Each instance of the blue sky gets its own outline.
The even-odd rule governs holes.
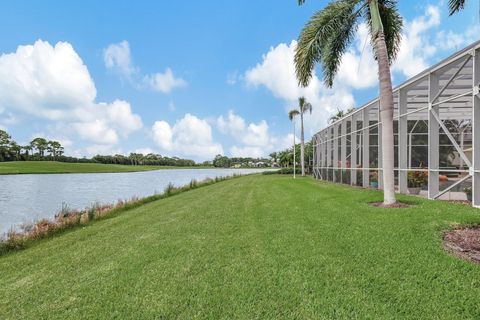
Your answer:
[[[152,152],[209,161],[216,153],[241,156],[260,156],[285,147],[292,141],[291,126],[286,114],[299,95],[305,95],[313,104],[314,112],[306,121],[307,138],[325,124],[329,115],[337,108],[359,106],[377,96],[376,65],[372,58],[365,27],[361,26],[345,58],[333,89],[326,89],[322,86],[320,69],[307,89],[298,88],[293,74],[292,55],[299,32],[307,19],[327,1],[312,0],[300,8],[295,0],[233,1],[211,1],[44,1],[24,1],[4,2],[0,3],[0,27],[3,31],[0,49],[0,127],[6,129],[18,142],[25,143],[38,134],[65,143],[67,154],[79,156],[106,153]],[[480,31],[478,1],[470,1],[465,11],[454,17],[447,17],[446,2],[428,2],[400,1],[399,8],[405,20],[404,37],[399,58],[392,68],[394,83],[398,83],[476,40]]]

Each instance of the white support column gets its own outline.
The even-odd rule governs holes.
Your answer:
[[[333,141],[330,140],[334,138],[333,137],[332,133],[333,127],[327,129],[326,137],[327,141],[326,146],[327,152],[326,157],[327,177],[326,179],[330,181],[330,180],[334,181],[332,180],[334,179],[330,179],[330,168],[332,165],[332,145]]]
[[[327,144],[326,140],[328,140],[327,130],[325,130],[322,134],[322,142],[323,140],[322,147],[322,154],[320,166],[323,168],[327,167]],[[323,170],[322,177],[323,180],[328,180],[327,177],[327,170],[325,169],[320,169]]]
[[[399,192],[405,194],[407,193],[408,187],[408,172],[403,170],[407,169],[408,163],[407,140],[408,142],[408,120],[407,116],[400,116],[406,114],[408,109],[407,104],[407,99],[408,93],[407,89],[399,89],[399,102],[398,104],[399,108],[398,131],[398,170],[398,176]]]
[[[383,170],[382,143],[382,125],[380,124],[381,120],[380,109],[380,105],[378,102],[378,115],[377,124],[378,122],[377,131],[377,135],[378,153],[377,157],[378,159],[377,161],[379,170],[378,171],[378,185],[379,189],[383,189]]]
[[[364,128],[362,132],[363,136],[363,176],[362,181],[363,179],[363,187],[367,188],[368,187],[369,187],[369,155],[369,129],[365,129],[369,126],[369,108],[364,108],[363,113],[363,124],[362,128]]]
[[[439,90],[439,80],[438,75],[433,71],[429,76],[429,92],[428,133],[428,139],[429,143],[428,148],[428,167],[429,171],[428,182],[428,198],[433,200],[439,192],[439,172],[434,170],[439,170],[439,124],[432,113],[438,111],[439,107],[437,106],[432,106],[432,99],[435,97]]]
[[[347,146],[346,148],[347,141],[346,137],[347,131],[347,121],[346,119],[342,121],[341,126],[341,159],[340,157],[341,165],[341,173],[340,178],[341,176],[341,181],[339,182],[343,183],[344,179],[344,171],[346,168],[346,154]]]
[[[470,170],[472,175],[472,204],[476,207],[480,207],[480,99],[479,95],[480,73],[480,53],[478,50],[474,52],[473,63],[473,88],[472,105],[473,109],[472,116],[472,135],[473,139],[472,144],[472,169]]]
[[[351,168],[350,173],[350,179],[351,185],[356,185],[357,179],[357,174],[356,170],[357,164],[357,133],[355,132],[357,129],[357,115],[355,112],[355,114],[351,116],[351,132],[350,136],[351,146],[350,167]]]
[[[338,137],[339,127],[338,125],[334,125],[333,128],[333,139],[334,137],[333,146],[334,151],[333,154],[333,182],[337,182],[336,172],[338,169],[338,156],[339,150]]]

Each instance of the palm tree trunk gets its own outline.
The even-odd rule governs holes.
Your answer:
[[[304,140],[304,125],[303,112],[300,113],[301,121],[301,167],[302,177],[306,176],[305,175],[305,169],[304,152],[304,147],[305,149]]]
[[[369,4],[371,16],[372,34],[374,41],[374,48],[378,64],[378,71],[380,90],[380,99],[379,104],[380,120],[382,124],[382,150],[383,172],[384,205],[390,205],[396,202],[394,179],[394,146],[393,123],[393,93],[392,88],[390,67],[384,32],[383,26],[378,5],[378,0],[369,0]]]
[[[394,179],[394,145],[393,122],[393,96],[391,79],[391,75],[385,39],[383,32],[380,32],[375,39],[375,48],[379,69],[380,97],[380,117],[382,124],[382,148],[383,172],[384,204],[389,205],[394,204],[396,201]]]

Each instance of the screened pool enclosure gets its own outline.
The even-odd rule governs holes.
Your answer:
[[[397,191],[401,193],[418,193],[431,199],[468,200],[471,196],[473,206],[480,207],[480,99],[479,95],[480,73],[480,40],[405,82],[394,89],[394,122],[395,180]],[[313,135],[313,173],[316,178],[335,182],[367,187],[382,188],[381,125],[379,118],[379,102],[377,98]]]

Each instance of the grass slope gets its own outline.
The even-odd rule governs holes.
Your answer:
[[[470,207],[406,197],[402,198],[416,203],[417,207],[406,209],[384,209],[369,207],[368,202],[381,200],[381,193],[303,179],[294,180],[288,177],[255,175],[219,183],[145,205],[122,214],[38,243],[33,248],[0,257],[0,319],[103,319],[238,318],[247,319],[300,318],[333,319],[367,318],[386,319],[409,318],[436,319],[464,319],[480,317],[480,267],[448,255],[442,250],[441,231],[456,223],[480,223],[479,211]]]
[[[166,166],[138,166],[120,165],[91,163],[70,163],[47,161],[18,161],[14,162],[0,162],[0,174],[32,174],[55,173],[95,173],[118,172],[129,172],[144,171],[162,169],[171,169],[176,167]]]

